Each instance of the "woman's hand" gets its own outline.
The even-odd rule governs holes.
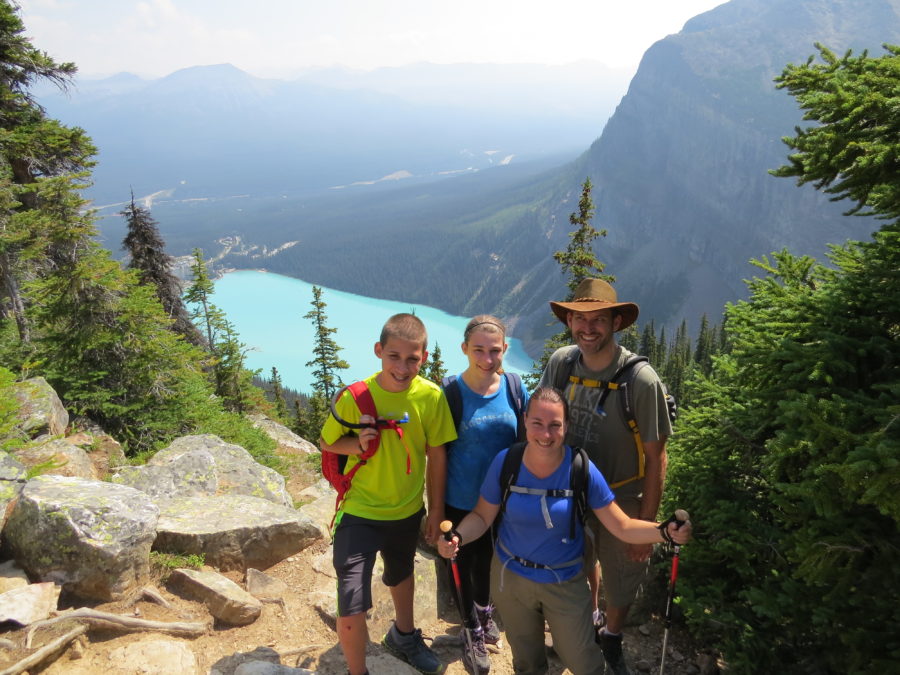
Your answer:
[[[448,559],[455,557],[459,549],[459,541],[458,537],[454,535],[449,542],[443,537],[438,537],[437,546],[438,551],[441,556]]]
[[[460,536],[453,530],[452,521],[445,520],[440,523],[439,528],[442,534],[437,538],[436,547],[441,556],[449,559],[455,557],[459,549]]]

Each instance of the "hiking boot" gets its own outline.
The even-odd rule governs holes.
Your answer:
[[[611,635],[604,630],[597,632],[597,641],[600,645],[610,671],[615,675],[630,675],[624,659],[622,648],[623,635]]]
[[[463,654],[462,660],[466,670],[474,675],[483,675],[489,672],[490,668],[490,660],[485,645],[485,636],[482,630],[477,630],[463,629],[469,638],[464,637],[462,646]],[[468,647],[471,643],[471,649]]]
[[[482,609],[476,605],[476,611],[478,620],[484,635],[484,642],[493,645],[498,645],[501,640],[501,634],[499,629],[493,619],[493,614],[494,608],[492,604]]]
[[[437,675],[443,672],[445,667],[432,650],[427,647],[424,643],[420,629],[415,629],[411,635],[401,635],[393,623],[391,627],[382,640],[382,644],[392,655],[408,664],[425,675]]]

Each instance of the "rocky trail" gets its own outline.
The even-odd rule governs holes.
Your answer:
[[[222,675],[283,674],[309,671],[327,675],[338,675],[346,672],[334,630],[333,595],[334,581],[331,568],[329,541],[321,540],[264,571],[276,593],[266,595],[260,617],[245,627],[211,623],[207,607],[161,577],[155,579],[161,602],[145,597],[131,601],[93,605],[95,610],[152,621],[173,622],[209,622],[210,628],[197,638],[183,638],[152,631],[127,633],[94,625],[55,658],[24,672],[52,675],[106,675],[164,673],[213,673]],[[447,675],[461,675],[466,672],[461,662],[456,611],[449,601],[417,597],[417,619],[424,634],[432,639],[432,646],[447,665]],[[665,597],[659,596],[644,602],[634,614],[638,623],[628,628],[626,651],[634,673],[658,673],[663,628],[661,614]],[[374,675],[416,672],[389,655],[380,645],[380,638],[389,626],[392,613],[389,597],[379,582],[374,583],[376,603],[370,618],[369,670]],[[672,675],[705,675],[719,671],[714,656],[693,651],[680,624],[675,624],[670,632],[666,672]],[[317,482],[313,462],[296,456],[290,463],[287,489],[299,504],[310,501],[310,487]],[[0,673],[15,672],[7,668],[29,653],[24,647],[29,631],[7,623],[0,652]],[[432,596],[442,596],[435,589],[435,561],[421,554],[417,562],[417,577]],[[512,675],[511,651],[506,646],[491,655],[492,674]],[[34,641],[44,644],[72,629],[72,622],[65,622],[34,630]],[[569,673],[551,654],[551,674]],[[225,576],[242,586],[245,582],[242,573],[226,571]],[[325,509],[330,500],[320,499]],[[64,595],[59,608],[67,606]]]

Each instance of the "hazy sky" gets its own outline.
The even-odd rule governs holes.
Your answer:
[[[559,64],[585,59],[600,61],[612,67],[635,70],[644,51],[657,40],[680,30],[687,19],[723,3],[719,0],[343,0],[35,0],[19,0],[27,33],[33,43],[59,61],[75,61],[82,76],[93,77],[128,71],[146,77],[160,77],[184,67],[228,62],[258,77],[290,77],[305,68],[340,65],[361,70],[426,61],[437,63],[536,63]]]

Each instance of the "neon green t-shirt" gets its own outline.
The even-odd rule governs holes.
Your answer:
[[[443,392],[439,386],[419,376],[415,377],[405,391],[397,393],[387,392],[378,385],[376,374],[365,379],[380,417],[398,420],[407,412],[410,422],[400,425],[404,432],[402,440],[394,430],[382,429],[380,445],[376,453],[355,475],[343,502],[342,511],[357,516],[377,520],[397,520],[412,516],[422,508],[426,462],[425,449],[445,444],[456,439],[456,432],[449,407]],[[342,425],[329,414],[321,432],[322,439],[330,445],[354,431]],[[351,394],[345,391],[337,403],[336,410],[340,416],[349,422],[357,422],[361,414]],[[346,474],[358,461],[357,456],[349,456],[345,469]],[[407,456],[409,456],[409,473],[407,473]]]

